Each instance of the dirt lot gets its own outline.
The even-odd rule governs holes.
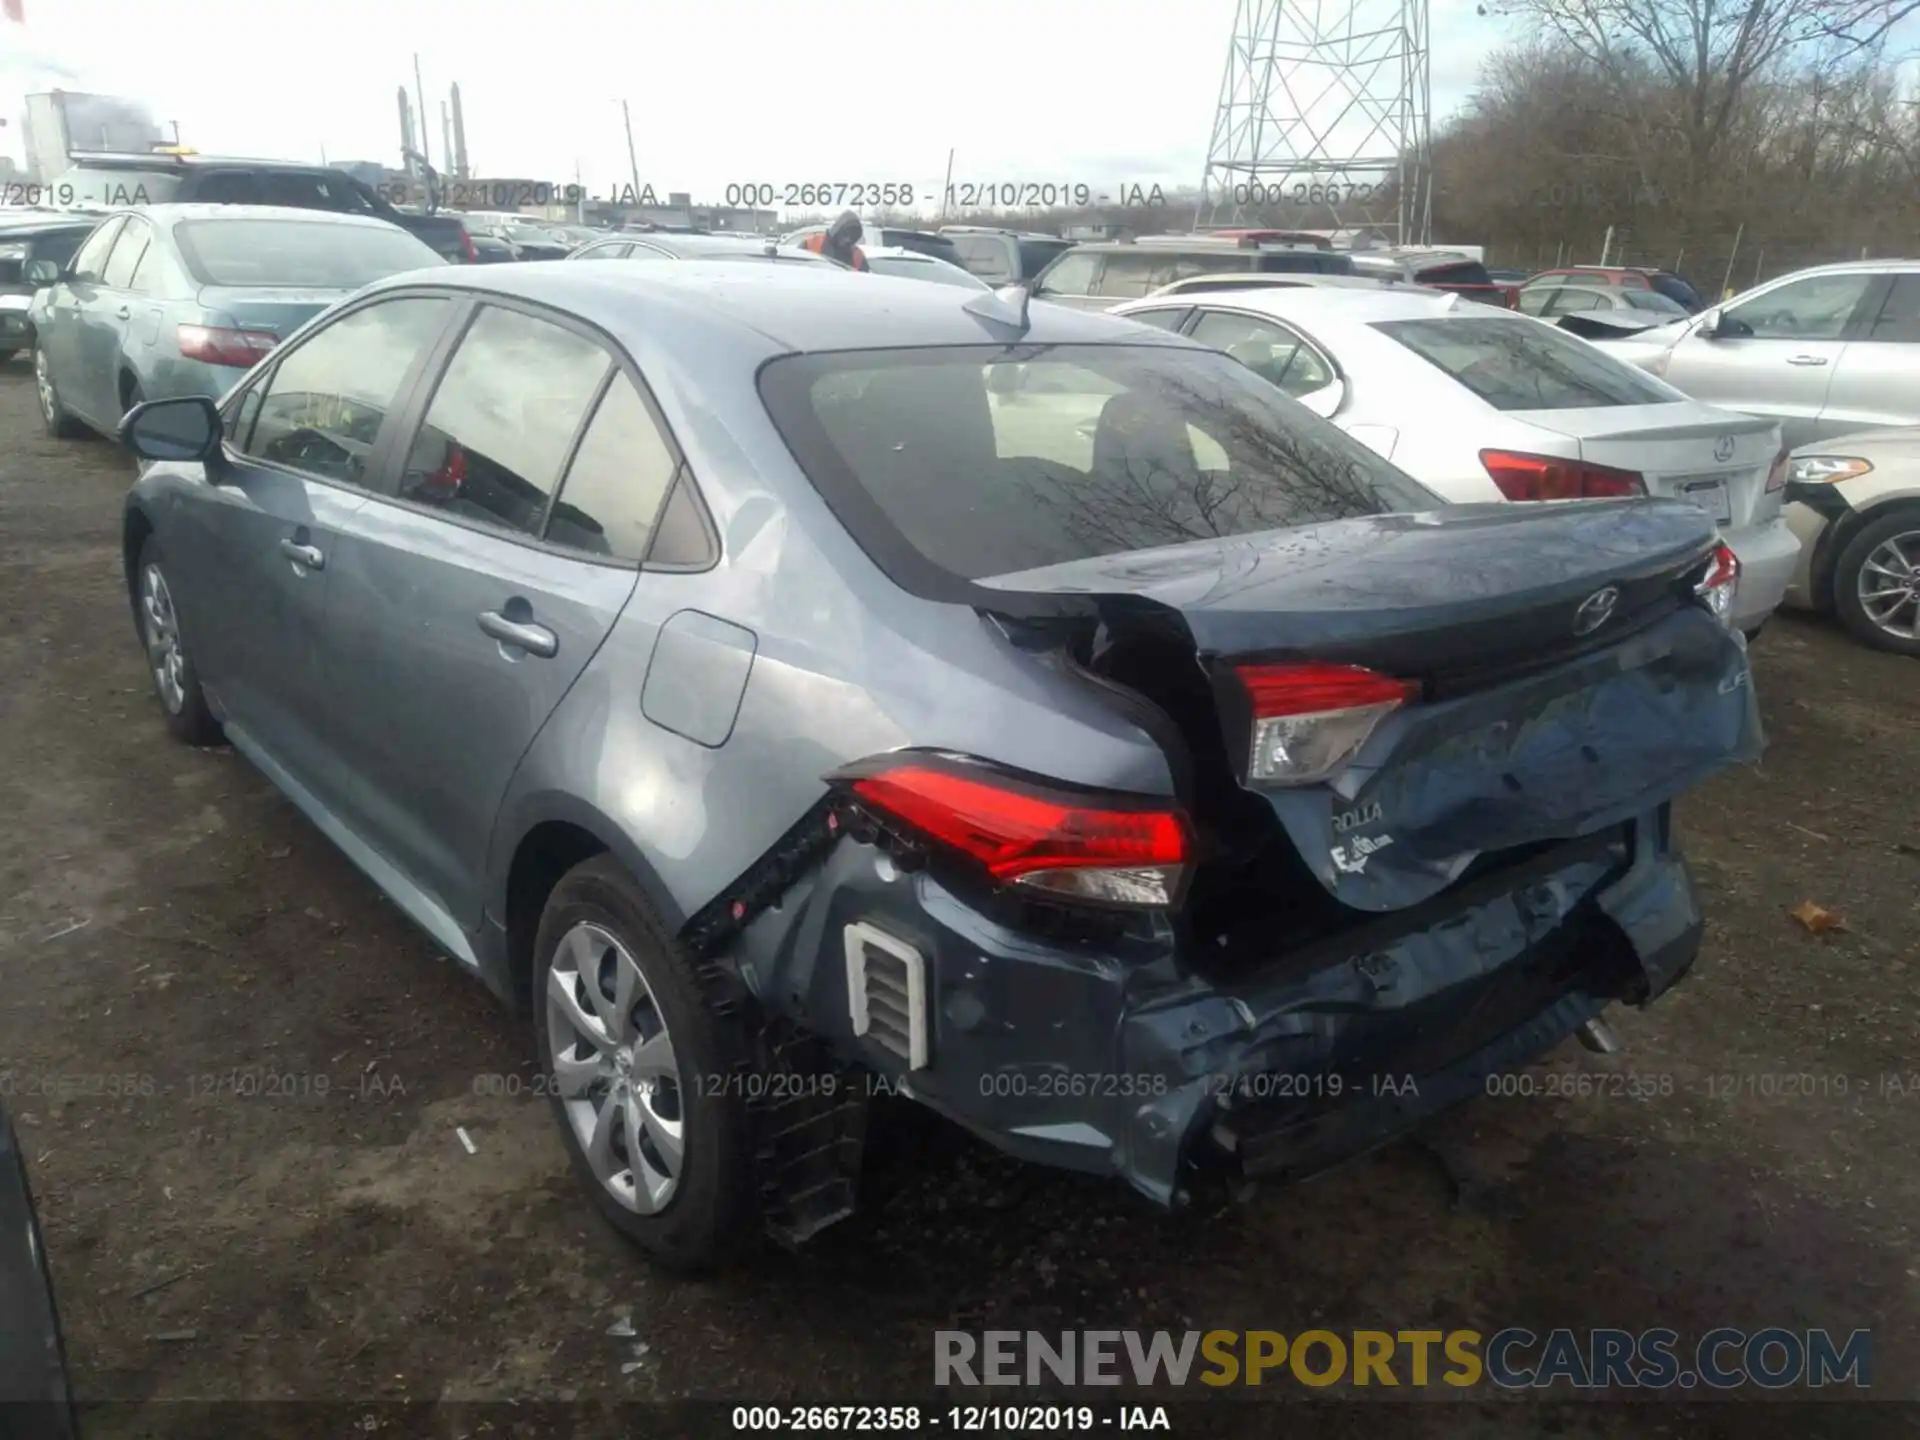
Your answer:
[[[1498,1429],[1543,1434],[1879,1434],[1904,1429],[1920,1397],[1920,1065],[1914,980],[1920,972],[1920,666],[1858,649],[1822,623],[1779,619],[1755,649],[1770,753],[1685,802],[1682,827],[1713,917],[1693,978],[1651,1012],[1620,1017],[1626,1052],[1606,1060],[1566,1046],[1542,1073],[1630,1073],[1671,1094],[1483,1098],[1408,1143],[1293,1191],[1261,1191],[1215,1215],[1163,1220],[1117,1186],[1024,1169],[944,1131],[892,1146],[879,1161],[865,1215],[751,1274],[699,1283],[663,1279],[598,1224],[567,1172],[544,1100],[508,1091],[531,1076],[532,1035],[449,965],[242,759],[170,744],[159,722],[131,630],[116,547],[130,461],[106,444],[44,440],[24,362],[0,374],[0,841],[0,1063],[35,1180],[82,1400],[926,1400],[935,1328],[1340,1328],[1669,1326],[1691,1337],[1717,1325],[1874,1328],[1873,1398],[1843,1407],[1706,1405],[1696,1417],[1585,1403],[1497,1404]],[[1452,1433],[1460,1395],[1385,1411],[1347,1395],[1312,1418],[1350,1433]],[[204,1412],[130,1403],[95,1415],[96,1434],[212,1433]],[[1196,1426],[1272,1434],[1280,1417],[1221,1397]],[[1846,929],[1814,937],[1788,917],[1806,899],[1845,916]],[[293,1094],[230,1095],[217,1080],[255,1066]],[[22,1093],[25,1076],[81,1077],[66,1097]],[[629,1370],[634,1342],[606,1332],[625,1313],[648,1352]],[[313,1433],[344,1433],[340,1415],[313,1410]],[[1286,1381],[1258,1392],[1270,1402],[1309,1394]]]

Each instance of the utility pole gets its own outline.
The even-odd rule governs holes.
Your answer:
[[[948,201],[951,193],[953,165],[956,150],[950,148],[940,205],[939,217],[942,222],[947,216]]]
[[[413,57],[416,82],[416,103],[420,124],[419,143],[424,166],[430,166],[430,150],[423,88],[419,58],[417,52]]]
[[[630,112],[627,99],[621,100],[626,141],[629,155],[633,197],[633,203],[637,205],[642,189],[639,177],[631,125]]]

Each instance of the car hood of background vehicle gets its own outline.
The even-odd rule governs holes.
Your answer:
[[[197,298],[202,307],[232,321],[231,328],[268,332],[284,338],[309,319],[355,292],[345,288],[290,287],[286,288],[206,286],[201,289]]]

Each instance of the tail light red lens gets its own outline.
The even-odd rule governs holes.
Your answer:
[[[1310,784],[1327,778],[1353,758],[1385,716],[1420,697],[1419,683],[1386,676],[1360,667],[1318,662],[1237,667],[1235,672],[1248,696],[1254,720],[1248,767],[1249,783],[1275,786]]]
[[[1740,570],[1740,562],[1731,548],[1724,543],[1718,543],[1712,553],[1706,571],[1695,587],[1695,592],[1715,615],[1725,623],[1731,623]]]
[[[1496,450],[1481,450],[1480,461],[1505,498],[1511,501],[1541,501],[1644,496],[1647,492],[1643,476],[1639,473],[1562,458]]]
[[[470,233],[463,228],[461,232],[461,239],[467,263],[479,263],[479,255]]]
[[[270,333],[183,324],[177,327],[177,345],[182,357],[218,365],[248,369],[278,345],[278,337]]]
[[[1174,809],[1132,804],[1110,797],[1082,797],[1013,781],[986,771],[968,775],[958,766],[908,760],[853,780],[850,788],[864,805],[981,864],[995,881],[1050,892],[1058,897],[1142,906],[1167,906],[1177,900],[1193,848],[1188,825]]]

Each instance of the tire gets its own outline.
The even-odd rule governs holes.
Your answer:
[[[1845,547],[1836,560],[1833,575],[1834,610],[1842,625],[1856,638],[1871,647],[1920,658],[1920,637],[1894,633],[1870,613],[1861,595],[1863,578],[1882,580],[1884,589],[1895,588],[1895,580],[1882,569],[1868,570],[1870,560],[1884,567],[1892,550],[1903,551],[1911,568],[1905,580],[1909,596],[1901,607],[1888,612],[1881,601],[1882,619],[1907,630],[1920,632],[1920,510],[1904,508],[1869,522]]]
[[[739,1021],[721,1015],[698,970],[630,876],[612,857],[602,855],[574,867],[555,886],[542,915],[535,942],[531,1009],[540,1058],[569,1157],[606,1220],[666,1269],[691,1273],[716,1270],[740,1260],[758,1243],[761,1228],[753,1182],[751,1129],[741,1089],[722,1078],[740,1074],[748,1049]],[[622,967],[622,951],[638,972],[627,1014],[639,1044],[605,1045],[606,1028],[592,1008],[591,979],[608,1014],[615,1010],[608,980]],[[619,1118],[598,1164],[590,1151],[597,1113],[611,1107]],[[663,1034],[671,1048],[671,1081],[633,1053],[656,1049]],[[677,1117],[682,1147],[676,1169],[658,1142]],[[556,1068],[556,1047],[577,1063],[566,1077]],[[591,1072],[595,1077],[584,1098],[574,1080]],[[638,1133],[641,1164],[633,1164],[631,1133]],[[671,1170],[671,1190],[654,1185]],[[624,1076],[631,1088],[607,1094]],[[569,1035],[587,1036],[576,1047]]]
[[[40,414],[45,431],[50,437],[60,439],[74,439],[86,435],[85,427],[66,410],[59,400],[58,393],[44,350],[36,343],[34,350],[34,362]]]
[[[220,727],[211,714],[187,648],[166,576],[166,561],[156,536],[149,535],[142,545],[133,576],[133,603],[150,678],[169,732],[180,742],[198,747],[218,744],[222,737]]]
[[[14,349],[0,349],[0,366],[12,360],[18,351]]]

